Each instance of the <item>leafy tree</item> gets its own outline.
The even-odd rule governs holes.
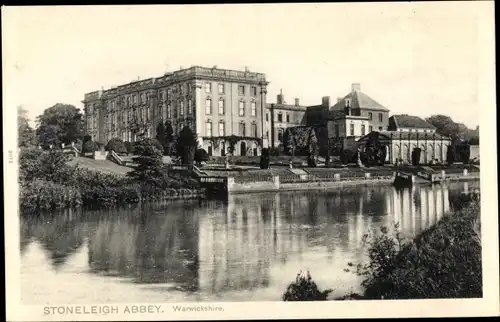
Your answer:
[[[172,145],[174,141],[173,128],[170,121],[166,121],[165,124],[165,136],[166,148],[165,152],[167,155],[171,155],[172,153]]]
[[[166,128],[166,126],[160,121],[156,129],[156,139],[159,141],[163,148],[164,153],[166,152],[167,148]]]
[[[162,159],[163,155],[162,151],[158,147],[157,140],[146,138],[138,142],[135,147],[135,152],[139,155],[133,160],[138,164],[135,169],[127,174],[130,177],[134,180],[140,182],[141,184],[161,188],[165,185],[166,174],[163,170],[163,161]]]
[[[190,127],[185,126],[180,132],[178,137],[176,141],[175,147],[176,155],[179,157],[182,164],[193,164],[194,160],[195,152],[198,146],[197,134],[193,132]]]
[[[61,143],[70,144],[78,139],[82,137],[84,128],[83,123],[83,116],[80,110],[72,105],[62,104],[59,103],[45,110],[41,115],[37,117],[38,126],[36,133],[38,137],[38,141],[43,145],[60,145]]]
[[[459,125],[454,122],[449,116],[443,115],[433,115],[425,120],[436,127],[436,132],[444,136],[451,138],[452,140],[457,138],[459,134],[460,130]]]
[[[112,138],[107,144],[105,148],[107,151],[111,151],[112,150],[117,153],[119,154],[123,154],[127,153],[127,149],[124,143],[121,139],[117,138]]]
[[[368,140],[365,145],[364,153],[362,155],[364,165],[365,164],[368,166],[382,165],[385,161],[386,155],[386,147],[382,144],[377,136],[370,136]]]
[[[34,145],[36,141],[35,138],[35,133],[33,129],[29,124],[29,120],[27,116],[27,112],[22,106],[18,106],[17,124],[18,128],[18,146],[22,147],[26,147]]]
[[[292,157],[292,159],[295,155],[296,145],[295,138],[291,130],[286,129],[283,134],[283,141],[285,148],[285,149]]]

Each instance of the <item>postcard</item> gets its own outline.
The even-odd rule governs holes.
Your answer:
[[[459,2],[424,2],[91,6],[48,6],[2,7],[4,191],[7,320],[12,321],[64,321],[258,319],[499,316],[499,298],[495,54],[493,1],[463,1]]]

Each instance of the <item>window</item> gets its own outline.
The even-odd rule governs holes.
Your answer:
[[[183,84],[180,84],[178,88],[180,94],[182,95],[184,91],[184,87]]]
[[[266,130],[266,138],[269,138],[269,132],[270,131]]]
[[[225,111],[224,100],[222,99],[220,99],[218,103],[218,111],[220,115],[223,115]]]
[[[246,124],[244,122],[240,122],[239,127],[239,135],[242,136],[246,136]]]
[[[219,124],[219,136],[225,136],[225,125],[223,121],[222,120]]]
[[[122,114],[122,122],[125,123],[127,122],[127,118],[126,117],[127,115],[125,111],[123,111]]]
[[[241,95],[245,95],[245,86],[243,85],[238,85],[238,94]]]
[[[181,116],[184,115],[184,102],[182,101],[180,101],[180,105],[179,106],[180,110],[180,114]]]
[[[218,93],[220,94],[224,94],[224,84],[219,84],[218,87]]]
[[[191,93],[192,91],[192,84],[190,83],[188,84],[187,85],[188,89],[188,93]]]
[[[379,122],[382,122],[383,120],[383,114],[381,113],[379,113]]]
[[[369,120],[372,120],[373,118],[372,112],[369,112],[368,115]]]
[[[171,118],[172,117],[171,114],[171,106],[169,103],[167,106],[167,118]]]
[[[373,126],[370,125],[369,128],[369,132],[372,132],[373,130]]]
[[[133,95],[133,103],[136,104],[137,104],[137,95]]]
[[[212,124],[210,120],[209,119],[206,123],[206,135],[207,137],[211,137],[212,135]]]
[[[193,113],[192,108],[192,100],[190,99],[188,99],[188,109],[187,113],[191,115]]]
[[[158,113],[159,117],[163,120],[164,119],[163,110],[163,105],[159,105],[158,108]]]
[[[334,125],[335,137],[340,137],[340,129],[338,124],[336,125]]]
[[[257,125],[256,123],[252,123],[251,128],[252,126],[252,134],[254,137],[258,137]]]
[[[281,128],[279,128],[278,131],[278,140],[281,141],[283,140],[283,136],[284,130]]]
[[[354,136],[354,124],[351,123],[350,126],[350,136]]]
[[[288,122],[289,124],[290,120],[290,115],[288,114],[286,114],[286,122]]]
[[[212,100],[210,99],[206,99],[205,104],[205,106],[206,114],[212,114]]]
[[[245,105],[244,101],[240,101],[239,104],[239,116],[244,116],[245,114]]]
[[[150,108],[148,105],[146,108],[146,120],[149,121],[150,115]]]
[[[282,113],[281,112],[279,113],[278,114],[277,116],[278,122],[282,122],[283,120]]]
[[[164,100],[164,92],[163,91],[159,91],[159,100],[162,101]]]
[[[365,135],[365,126],[363,123],[361,126],[361,134],[362,136]]]
[[[256,104],[257,103],[253,102],[251,104],[251,116],[256,116]]]
[[[269,121],[269,113],[266,113],[266,121]]]
[[[251,92],[252,96],[257,96],[257,87],[253,86],[252,85]]]
[[[146,103],[146,96],[143,92],[140,97],[141,97],[141,102],[142,104]]]
[[[207,93],[211,93],[211,83],[205,83],[205,92]]]

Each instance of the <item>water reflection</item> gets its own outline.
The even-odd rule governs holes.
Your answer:
[[[101,277],[113,283],[126,283],[142,288],[152,286],[148,291],[158,294],[180,292],[182,301],[203,300],[249,300],[278,300],[286,285],[300,269],[309,269],[317,282],[326,287],[334,287],[339,295],[359,285],[358,277],[343,271],[347,262],[361,260],[364,255],[361,246],[362,236],[370,229],[399,222],[405,236],[410,237],[438,221],[449,209],[449,196],[478,188],[478,183],[458,183],[447,186],[416,186],[410,189],[397,190],[391,187],[367,187],[338,191],[274,193],[230,196],[227,203],[216,201],[148,205],[116,211],[88,212],[84,213],[71,211],[55,215],[21,219],[22,279],[27,281],[25,290],[36,303],[37,290],[29,287],[31,279],[43,284],[44,274],[50,273],[60,277],[75,271],[74,265],[84,266],[71,278],[78,279],[84,275]],[[93,279],[80,292],[92,293],[96,302],[113,301],[112,291],[99,280]],[[130,300],[147,301],[152,293],[136,298],[138,293],[132,290],[123,296]],[[50,269],[40,270],[40,261],[45,261]],[[68,300],[68,294],[58,290],[61,300]],[[46,289],[58,287],[47,282]],[[68,260],[76,256],[84,260]]]

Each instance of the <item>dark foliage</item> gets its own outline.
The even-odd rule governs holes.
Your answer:
[[[320,291],[316,283],[312,279],[308,271],[306,275],[301,272],[297,275],[295,282],[290,284],[289,285],[286,290],[282,297],[282,301],[326,301],[328,296],[332,291],[331,289]]]
[[[175,145],[175,151],[177,156],[182,164],[188,165],[192,165],[194,161],[195,153],[198,146],[197,134],[193,132],[190,127],[185,126],[180,132],[177,138]]]
[[[451,165],[452,164],[455,162],[455,149],[453,145],[449,145],[447,151],[446,156],[446,160],[447,164]]]
[[[201,164],[203,162],[208,162],[210,157],[209,156],[207,152],[203,149],[197,149],[195,153],[194,159],[197,164]]]
[[[260,168],[263,169],[268,169],[269,167],[270,162],[269,149],[267,148],[263,148],[261,153],[260,160]]]
[[[82,148],[82,152],[85,153],[87,153],[94,152],[99,150],[99,146],[97,142],[91,141],[87,141],[83,144]]]
[[[411,157],[412,165],[417,166],[420,164],[420,160],[422,149],[420,148],[415,148],[412,150]]]
[[[111,151],[111,150],[119,154],[123,154],[127,153],[127,149],[124,143],[121,139],[117,138],[112,138],[107,144],[105,148],[106,151]]]

